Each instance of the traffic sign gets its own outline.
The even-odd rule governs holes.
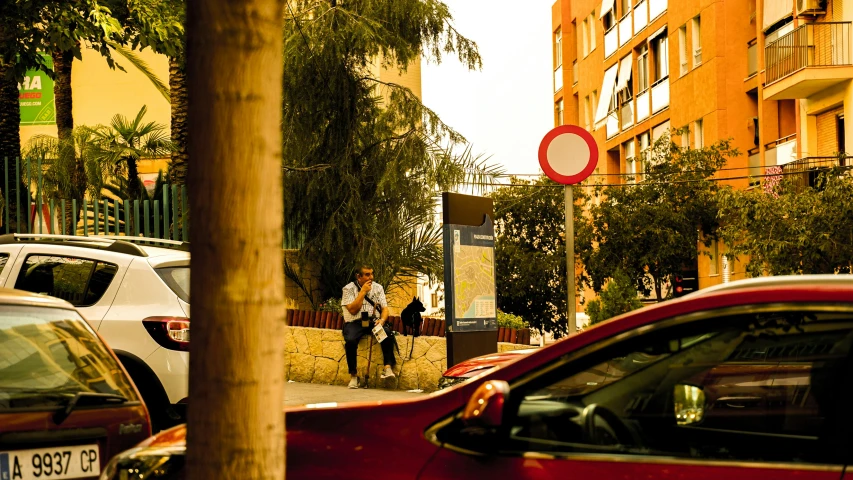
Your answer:
[[[589,177],[594,171],[597,165],[599,154],[598,147],[592,135],[580,126],[572,125],[563,125],[555,128],[547,133],[540,144],[538,157],[541,168],[548,177],[556,182],[566,185],[571,185],[579,183]]]

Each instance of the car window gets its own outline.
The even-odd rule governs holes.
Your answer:
[[[5,267],[8,262],[10,255],[7,253],[0,253],[0,274],[4,269]]]
[[[130,383],[112,355],[83,319],[74,311],[65,309],[19,306],[3,306],[0,310],[0,411],[46,407],[54,407],[71,395],[81,392],[117,394],[132,400],[138,400]]]
[[[190,266],[158,268],[155,270],[158,274],[174,293],[182,300],[188,303],[190,302],[189,292],[190,292]]]
[[[508,435],[513,449],[554,452],[611,452],[638,455],[655,455],[715,460],[841,463],[850,457],[849,439],[853,416],[847,406],[853,394],[853,364],[850,357],[853,340],[853,314],[788,312],[776,314],[757,314],[718,319],[697,330],[695,326],[645,338],[628,340],[581,360],[582,367],[575,361],[534,381],[513,396],[514,409]]]
[[[114,264],[88,259],[72,257],[39,255],[29,255],[26,259],[16,281],[15,288],[48,295],[63,299],[76,306],[91,306],[98,302],[104,294],[117,273],[118,268]]]

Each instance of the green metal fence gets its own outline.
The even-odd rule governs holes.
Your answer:
[[[139,200],[124,200],[103,196],[98,198],[66,199],[45,193],[42,164],[40,160],[4,158],[3,211],[0,219],[3,223],[2,233],[14,233],[10,228],[13,224],[19,226],[16,233],[26,233],[74,235],[115,235],[138,236],[185,241],[189,241],[189,230],[188,199],[186,186],[165,184],[158,198]],[[18,202],[10,209],[10,183],[14,186],[15,178],[9,178],[10,165],[14,161],[15,175],[28,190],[25,202]]]

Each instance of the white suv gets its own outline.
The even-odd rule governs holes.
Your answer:
[[[73,304],[116,353],[137,386],[149,410],[154,428],[163,428],[184,419],[188,391],[189,299],[190,257],[188,245],[182,242],[141,237],[122,237],[0,234],[0,285],[61,298]]]

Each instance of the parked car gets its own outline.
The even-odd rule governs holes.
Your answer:
[[[502,366],[523,356],[535,352],[536,348],[522,349],[484,355],[472,358],[461,362],[447,369],[443,374],[438,384],[439,390],[451,387],[471,379],[489,370]]]
[[[421,399],[287,408],[287,478],[375,478],[381,468],[399,478],[645,478],[736,479],[769,478],[852,479],[844,471],[853,459],[853,355],[853,276],[827,285],[804,277],[800,282],[721,291],[678,299],[628,313],[482,374],[472,380]],[[112,460],[105,479],[178,478],[183,466],[185,429],[179,426]],[[749,398],[737,389],[755,389],[764,386],[760,399]],[[159,478],[147,465],[154,464],[167,474]]]
[[[61,298],[73,304],[113,349],[140,391],[148,407],[156,430],[181,422],[184,415],[188,388],[189,300],[190,256],[187,245],[176,241],[134,237],[31,235],[0,235],[0,285]]]
[[[150,436],[151,430],[147,411],[136,389],[114,354],[70,303],[62,300],[0,287],[0,479],[8,480],[97,478],[111,457]]]

